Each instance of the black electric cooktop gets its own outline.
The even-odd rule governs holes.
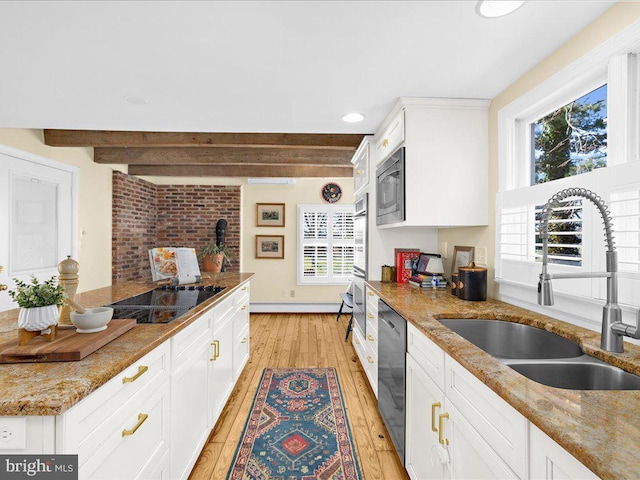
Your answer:
[[[114,308],[113,318],[134,318],[139,323],[167,323],[180,317],[199,304],[219,294],[226,287],[216,286],[189,286],[181,285],[179,286],[163,286],[149,291],[108,305]]]

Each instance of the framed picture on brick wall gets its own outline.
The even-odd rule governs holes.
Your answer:
[[[256,203],[256,226],[261,227],[285,227],[285,203]]]

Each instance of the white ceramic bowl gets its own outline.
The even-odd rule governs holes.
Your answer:
[[[105,330],[113,315],[113,308],[109,307],[97,307],[93,308],[87,308],[84,313],[80,313],[73,311],[70,313],[71,321],[76,328],[78,333],[95,333]]]

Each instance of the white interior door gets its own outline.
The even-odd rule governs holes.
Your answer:
[[[20,158],[20,154],[6,153],[0,152],[0,264],[3,268],[0,274],[0,285],[5,285],[11,290],[15,287],[14,279],[28,280],[32,274],[40,280],[45,280],[54,275],[58,275],[57,264],[68,255],[76,255],[76,242],[74,230],[75,203],[73,193],[74,174],[76,169],[62,164],[58,168],[55,163],[44,159],[40,162],[31,158]],[[0,294],[0,312],[18,307],[4,289]]]

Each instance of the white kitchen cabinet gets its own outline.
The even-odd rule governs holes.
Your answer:
[[[405,467],[412,480],[439,480],[443,478],[444,468],[437,455],[438,439],[437,428],[438,416],[443,410],[445,402],[443,393],[414,358],[408,353],[407,358],[406,385],[406,418]]]
[[[209,360],[209,426],[214,427],[230,395],[234,385],[233,356],[233,348],[234,344],[232,314],[228,314],[215,322],[213,329],[212,344],[212,354]]]
[[[364,192],[370,181],[372,168],[370,160],[371,154],[371,144],[374,136],[370,135],[364,137],[361,143],[353,156],[351,161],[354,166],[353,176],[354,178],[354,195],[358,196]]]
[[[401,99],[376,134],[376,162],[380,163],[401,146],[405,146],[405,221],[379,226],[385,228],[414,226],[437,227],[476,226],[488,224],[488,113],[489,101],[481,100],[410,98]]]
[[[249,309],[249,293],[247,284],[247,290],[240,291],[235,301],[235,313],[232,320],[233,326],[234,343],[233,354],[233,374],[234,382],[237,380],[248,360],[250,349],[250,339],[249,320],[250,316]]]
[[[403,108],[395,109],[383,124],[376,135],[375,147],[376,165],[378,165],[391,155],[405,140],[405,113]]]
[[[145,478],[168,451],[170,440],[170,341],[166,341],[67,411],[56,418],[56,453],[79,454],[79,478],[84,479],[98,478],[102,479]]]
[[[530,480],[590,480],[600,478],[592,472],[564,449],[533,424],[530,424],[529,450],[530,460]]]
[[[365,354],[366,364],[363,365],[376,399],[378,395],[378,306],[379,296],[368,287],[365,287],[365,314],[366,320],[365,337]]]
[[[176,479],[187,478],[197,458],[209,435],[210,427],[208,420],[209,362],[211,355],[211,332],[209,326],[210,313],[206,313],[172,339],[172,359],[179,358],[172,362],[171,389],[171,421],[172,425],[171,436],[171,478]]]
[[[518,471],[524,472],[520,476],[516,474],[497,448],[503,448],[505,443],[493,436],[493,424],[489,428],[484,424],[490,419],[496,419],[496,408],[502,412],[502,404],[488,412],[482,411],[480,420],[464,415],[470,411],[465,404],[468,395],[474,395],[474,399],[485,407],[487,399],[494,402],[493,393],[485,386],[481,389],[462,373],[458,364],[412,325],[408,324],[406,420],[405,464],[412,480],[419,480],[449,478],[464,479],[483,479],[526,478],[526,448],[524,443],[514,448],[522,450],[522,455],[516,457],[520,463],[514,465]],[[439,384],[442,378],[444,372],[444,392]],[[514,456],[509,450],[505,455],[509,460]],[[452,390],[452,386],[461,390],[464,395]],[[520,416],[524,424],[526,434],[526,419]],[[423,357],[429,358],[429,362],[423,362]]]

